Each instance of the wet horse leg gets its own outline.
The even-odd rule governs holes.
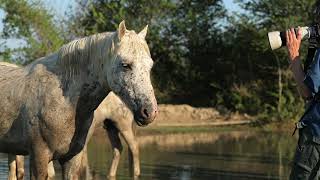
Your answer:
[[[35,155],[31,155],[30,158],[30,169],[31,179],[34,180],[47,180],[49,176],[48,175],[48,164],[49,158],[46,156],[45,155],[40,157],[36,157]]]
[[[53,180],[55,175],[55,173],[53,161],[50,161],[48,165],[48,172],[47,170],[48,174],[47,180]],[[33,172],[30,171],[30,173],[33,173]],[[32,174],[30,175],[33,176]],[[29,160],[31,161],[31,159]],[[29,163],[31,164],[31,162]]]
[[[121,153],[123,148],[121,142],[119,135],[119,130],[113,125],[108,125],[106,128],[107,133],[111,144],[113,149],[113,158],[111,166],[109,172],[109,177],[113,177],[116,176],[117,169],[119,162]]]
[[[17,170],[16,168],[17,172],[16,170],[17,178],[19,180],[23,180],[25,172],[24,174],[24,156],[20,155],[17,155],[16,158],[16,166]]]
[[[48,165],[48,180],[53,180],[55,175],[55,173],[53,161],[50,161]]]
[[[64,180],[70,180],[79,179],[79,172],[81,165],[83,153],[83,151],[80,152],[70,160],[66,162],[62,165],[63,177]]]
[[[31,179],[34,180],[47,180],[48,176],[48,166],[50,159],[51,155],[49,150],[47,146],[44,141],[40,138],[36,138],[36,139],[32,141],[35,143],[32,143],[32,150],[30,156],[30,169]]]
[[[121,133],[123,136],[125,140],[128,145],[129,149],[129,164],[132,168],[132,163],[133,165],[133,170],[134,176],[139,176],[140,174],[140,168],[139,153],[139,149],[137,141],[136,141],[134,133],[132,127],[130,130],[122,132]],[[132,162],[133,159],[133,164]]]
[[[16,171],[16,156],[14,155],[8,154],[8,161],[9,171],[8,180],[17,180]]]
[[[24,156],[20,155],[15,155],[17,156],[12,155],[8,155],[8,157],[10,160],[8,161],[13,163],[9,163],[9,175],[8,179],[11,180],[13,179],[22,180],[24,179],[25,172],[24,167]],[[53,180],[55,173],[53,163],[53,161],[51,161],[48,165],[48,180]]]
[[[78,154],[75,156],[70,160],[63,165],[63,169],[64,179],[81,179],[86,180],[91,179],[91,176],[88,164],[87,156],[87,152],[86,145],[83,150]]]
[[[82,158],[81,163],[81,165],[79,171],[79,179],[86,179],[84,180],[92,179],[89,166],[88,162],[87,147],[86,145],[83,150]]]

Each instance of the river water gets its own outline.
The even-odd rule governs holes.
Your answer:
[[[233,179],[237,180],[262,179],[287,179],[290,172],[290,166],[294,153],[297,137],[292,137],[290,133],[286,132],[282,133],[261,132],[257,131],[252,132],[242,131],[226,131],[224,132],[188,133],[183,133],[152,135],[146,135],[139,137],[141,166],[141,180],[167,180],[171,179],[178,180],[208,180],[212,179],[219,180],[229,180]],[[88,152],[90,169],[94,179],[106,179],[106,175],[112,158],[112,151],[108,142],[103,135],[97,137],[93,137],[89,145]],[[132,179],[129,174],[128,155],[127,148],[124,148],[117,174],[117,179]],[[0,154],[0,180],[5,180],[7,173],[7,162],[5,154]],[[57,168],[57,179],[61,179],[61,169]]]

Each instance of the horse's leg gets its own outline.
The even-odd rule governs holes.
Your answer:
[[[135,136],[133,130],[134,129],[130,129],[130,130],[122,132],[121,133],[123,136],[128,145],[130,151],[129,152],[129,166],[131,166],[132,168],[132,160],[133,158],[133,170],[134,176],[139,176],[140,174],[140,168],[139,153],[139,149],[137,141],[135,140]]]
[[[55,175],[55,173],[53,161],[50,161],[48,165],[48,169],[47,174],[48,172],[48,176],[47,180],[53,180]],[[33,173],[31,170],[30,173],[31,173]],[[31,175],[32,178],[32,174]],[[31,162],[31,159],[30,160]]]
[[[106,127],[106,130],[111,144],[113,149],[113,158],[111,166],[109,172],[109,177],[113,177],[116,176],[117,169],[119,162],[121,153],[123,148],[122,147],[121,141],[119,135],[119,130],[113,125],[109,125],[111,126]]]
[[[19,180],[23,180],[24,178],[24,156],[20,155],[17,155],[16,158],[16,162],[17,172],[16,170],[17,175],[17,179]]]
[[[49,161],[51,162],[48,164],[48,180],[53,180],[55,175],[55,173],[53,161]]]
[[[78,154],[70,160],[63,166],[65,179],[81,179],[86,180],[91,179],[91,176],[88,164],[87,156],[87,152],[86,145],[83,150]]]
[[[83,151],[80,152],[70,160],[66,162],[62,165],[63,177],[64,180],[78,180],[79,178],[79,172],[81,165],[83,153]]]
[[[47,146],[44,141],[40,138],[35,138],[37,139],[33,139],[32,148],[32,150],[30,156],[30,167],[31,179],[34,180],[46,180],[48,177],[48,164],[50,160],[51,155],[49,150]]]
[[[16,171],[16,156],[14,155],[8,154],[8,163],[9,169],[8,180],[17,180]]]
[[[82,159],[81,161],[81,165],[79,171],[79,175],[80,179],[86,179],[84,180],[92,179],[92,176],[91,175],[89,166],[88,161],[87,147],[85,146],[83,150]]]

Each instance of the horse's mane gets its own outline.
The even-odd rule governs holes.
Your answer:
[[[66,81],[71,80],[75,77],[84,75],[88,77],[88,69],[98,74],[103,70],[102,66],[103,66],[107,59],[112,59],[116,46],[115,44],[119,41],[117,32],[106,32],[89,36],[79,39],[70,42],[62,46],[58,51],[54,59],[57,58],[56,63],[62,76]],[[147,44],[133,31],[127,31],[126,42],[127,45],[124,52],[127,54],[132,54],[141,55],[141,49],[143,49],[148,53],[150,53]],[[50,59],[50,57],[46,57],[46,59]]]
[[[117,33],[108,32],[104,33],[97,34],[72,41],[64,45],[59,49],[57,63],[65,75],[65,78],[71,78],[76,75],[81,75],[81,73],[88,73],[82,71],[87,68],[89,65],[93,66],[93,70],[101,72],[102,68],[100,68],[103,58],[108,58],[113,48],[114,39],[116,39],[112,37]]]

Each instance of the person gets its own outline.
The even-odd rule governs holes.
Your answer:
[[[297,84],[299,92],[303,98],[311,102],[305,113],[297,124],[297,128],[299,129],[299,137],[292,168],[290,176],[290,180],[295,180],[320,179],[320,175],[319,171],[320,165],[320,96],[318,96],[320,84],[320,48],[317,49],[312,62],[306,73],[303,69],[299,51],[302,37],[302,31],[299,27],[296,35],[294,28],[291,28],[286,32],[287,46],[289,57],[289,66],[293,74],[293,76]]]

